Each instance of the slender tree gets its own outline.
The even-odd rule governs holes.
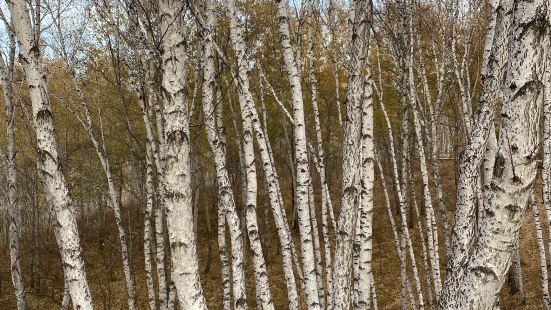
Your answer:
[[[371,1],[352,1],[348,18],[351,34],[349,57],[349,76],[346,117],[344,123],[343,156],[343,178],[341,211],[338,219],[335,256],[334,261],[333,286],[334,300],[333,309],[349,309],[352,301],[350,291],[351,285],[352,246],[356,233],[356,223],[360,209],[361,175],[361,161],[362,109],[363,102],[366,98],[364,85],[365,81],[364,73],[367,63],[369,44],[369,36],[371,24],[372,5]]]
[[[3,91],[6,108],[7,148],[6,158],[7,162],[8,197],[9,231],[9,240],[11,276],[17,302],[17,309],[22,310],[27,310],[26,294],[24,286],[23,275],[20,262],[21,260],[20,245],[21,223],[20,205],[18,199],[17,173],[16,160],[15,129],[15,111],[13,87],[14,83],[15,59],[16,46],[14,30],[11,23],[7,21],[3,13],[0,13],[2,19],[9,38],[9,49],[7,55],[7,65],[3,57],[0,57],[0,80]]]
[[[45,187],[46,198],[56,219],[54,227],[56,238],[60,251],[64,271],[64,275],[69,287],[69,291],[74,308],[85,310],[92,309],[92,300],[86,276],[79,234],[77,226],[73,201],[69,193],[58,155],[57,144],[54,131],[53,116],[51,110],[48,90],[41,57],[40,38],[40,29],[32,26],[26,1],[14,0],[7,2],[12,16],[13,26],[18,39],[20,53],[32,104],[33,122],[37,137],[37,166]]]

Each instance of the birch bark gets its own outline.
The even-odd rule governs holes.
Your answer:
[[[546,60],[546,67],[544,75],[544,92],[543,115],[543,158],[541,175],[543,188],[542,189],[543,206],[544,206],[548,227],[551,227],[551,61],[548,57]],[[548,249],[551,250],[551,228],[548,231]],[[548,299],[548,303],[551,307],[551,303]]]
[[[360,199],[359,216],[358,220],[359,224],[359,230],[356,235],[359,251],[359,262],[357,278],[355,280],[357,283],[354,304],[355,309],[371,309],[371,289],[374,285],[373,281],[371,264],[372,256],[373,195],[374,177],[374,135],[372,85],[373,81],[369,65],[366,70],[368,71],[365,78],[364,95],[362,102],[361,143],[362,158],[361,161],[361,182]]]
[[[440,309],[456,309],[460,308],[491,309],[494,305],[504,281],[518,235],[523,216],[536,176],[536,155],[539,139],[538,127],[543,97],[543,87],[542,78],[545,65],[541,60],[548,56],[549,44],[549,26],[545,20],[547,13],[546,1],[514,1],[513,26],[511,34],[514,38],[508,48],[508,70],[504,105],[501,114],[501,125],[495,164],[491,183],[485,194],[484,208],[478,241],[473,253],[464,269],[464,273],[457,282],[449,286],[452,294],[442,295]]]
[[[312,236],[312,231],[308,201],[308,189],[310,178],[308,163],[308,157],[302,88],[297,62],[291,45],[288,15],[288,1],[282,0],[277,0],[277,16],[279,29],[280,41],[283,51],[284,64],[288,74],[292,97],[293,106],[294,136],[294,152],[296,175],[295,201],[298,215],[303,271],[303,275],[305,287],[305,293],[308,305],[308,309],[320,309],[320,301],[319,301],[315,259]]]
[[[539,211],[536,198],[532,192],[530,205],[534,223],[534,227],[537,245],[538,247],[539,260],[541,273],[541,287],[544,305],[547,310],[551,309],[551,302],[549,294],[549,288],[547,266],[547,262],[544,242],[542,229],[541,227]]]
[[[127,302],[130,310],[135,309],[134,282],[126,234],[120,208],[120,201],[117,189],[115,187],[108,157],[104,141],[99,141],[93,131],[92,124],[92,120],[87,100],[77,80],[76,74],[67,62],[68,69],[71,76],[72,83],[77,93],[80,103],[83,108],[83,116],[79,116],[74,110],[73,112],[86,131],[99,159],[107,181],[110,204],[113,211],[118,231],[122,259],[127,291]],[[103,131],[100,136],[103,140]],[[61,25],[58,30],[61,32]]]
[[[409,94],[411,102],[415,133],[423,186],[423,199],[426,210],[426,219],[429,256],[431,261],[432,275],[434,281],[436,298],[438,299],[440,294],[441,288],[440,265],[437,228],[429,185],[428,171],[427,166],[424,148],[423,136],[419,114],[415,88],[414,74],[413,70],[414,54],[413,25],[413,10],[410,11],[409,30],[410,36],[408,70],[408,74]]]
[[[152,243],[153,239],[152,222],[154,198],[153,169],[153,156],[151,142],[152,141],[146,141],[146,185],[145,183],[146,191],[146,208],[144,214],[144,266],[146,277],[146,282],[148,293],[148,302],[151,310],[156,310],[156,298],[153,278],[152,269]],[[144,118],[146,118],[148,114],[144,113]]]
[[[424,303],[423,294],[421,287],[413,246],[407,222],[404,196],[405,192],[401,187],[396,156],[392,127],[388,114],[382,100],[380,99],[380,105],[385,121],[389,138],[389,147],[394,183],[398,200],[399,211],[401,222],[402,236],[405,244],[400,246],[407,247],[408,254],[403,249],[404,261],[402,275],[406,274],[406,261],[407,255],[409,254],[412,265],[412,269],[418,298],[418,305],[419,309],[424,309]],[[408,280],[407,275],[402,279],[404,287],[404,294],[406,290]],[[415,299],[411,298],[413,304],[415,305]],[[402,307],[405,304],[404,301]]]
[[[459,177],[457,186],[456,213],[454,219],[454,229],[451,235],[450,245],[450,252],[448,257],[446,278],[441,301],[451,295],[455,294],[459,279],[464,270],[461,266],[465,266],[469,257],[469,249],[473,241],[474,234],[476,194],[476,188],[480,166],[484,158],[485,152],[489,155],[484,163],[485,173],[484,180],[485,190],[489,189],[493,167],[492,152],[485,151],[495,140],[495,135],[492,131],[494,122],[495,106],[499,98],[499,91],[503,82],[499,79],[500,73],[500,68],[505,61],[508,31],[512,4],[512,0],[497,0],[492,2],[492,12],[491,19],[486,36],[486,44],[484,52],[484,66],[482,70],[482,77],[484,84],[479,101],[479,105],[475,117],[474,125],[469,136],[469,142],[461,158],[459,168]]]
[[[261,159],[268,190],[268,194],[274,217],[282,252],[283,267],[289,302],[289,309],[298,309],[298,296],[293,268],[293,249],[294,247],[285,213],[283,209],[283,202],[280,196],[280,187],[273,161],[269,151],[269,146],[266,134],[263,129],[250,91],[248,71],[248,61],[246,57],[245,44],[243,40],[243,28],[238,19],[237,12],[234,0],[226,0],[226,5],[228,16],[230,20],[230,38],[236,54],[238,70],[237,77],[233,80],[236,86],[243,119],[249,119],[255,134]],[[243,136],[252,135],[243,128]]]
[[[7,175],[8,187],[7,196],[9,224],[9,230],[8,234],[10,254],[10,267],[12,283],[14,288],[18,310],[27,310],[27,304],[22,271],[20,264],[20,242],[19,238],[21,229],[21,223],[20,206],[18,200],[17,171],[16,164],[15,127],[14,100],[16,100],[13,95],[13,79],[15,60],[15,34],[11,24],[4,20],[9,39],[8,64],[4,63],[4,58],[0,56],[0,80],[3,91],[4,99],[6,107],[7,152],[6,156],[7,164]]]
[[[191,199],[191,182],[189,120],[188,109],[186,101],[185,64],[186,58],[183,19],[184,3],[176,0],[161,0],[159,4],[160,14],[160,30],[164,35],[161,43],[163,102],[164,132],[165,143],[164,147],[166,191],[166,218],[172,265],[172,280],[175,285],[179,301],[184,309],[206,309],[206,302],[203,294],[199,276],[196,241],[193,231],[193,217]]]
[[[207,35],[204,36],[202,61],[203,65],[203,73],[202,96],[205,127],[210,148],[213,153],[217,178],[219,208],[223,208],[230,232],[232,253],[232,284],[235,309],[247,309],[245,287],[243,244],[240,220],[237,212],[233,193],[226,166],[226,158],[225,139],[221,135],[216,117],[216,107],[214,101],[214,79],[215,71],[213,37],[211,33],[216,23],[213,8],[213,0],[207,0],[205,12],[206,29]],[[256,206],[256,181],[252,182],[247,179],[247,208]],[[256,173],[254,169],[254,157],[251,162],[246,163],[246,168],[254,170],[247,172],[247,178]],[[246,152],[250,152],[244,156],[254,155],[254,148],[251,153],[252,143],[245,143]],[[267,278],[265,277],[265,282],[267,286]],[[259,239],[255,238],[258,242],[259,247]],[[217,105],[222,103],[218,101]]]
[[[328,221],[327,217],[330,209],[332,209],[331,197],[328,189],[325,166],[325,155],[323,147],[323,143],[317,98],[318,98],[317,89],[318,84],[317,79],[315,65],[314,45],[313,34],[314,21],[315,17],[313,9],[315,1],[311,0],[308,3],[308,14],[309,16],[307,20],[308,24],[308,50],[307,55],[309,66],[309,79],[311,86],[311,99],[315,125],[317,148],[317,161],[315,154],[312,156],[320,177],[321,186],[322,222],[322,234],[324,241],[324,248],[326,277],[327,297],[327,305],[331,305],[333,300],[332,295],[332,285],[331,281],[332,273],[331,263],[332,259],[329,238]],[[326,302],[320,298],[320,303]],[[270,90],[275,93],[270,85]],[[318,282],[323,280],[323,276]],[[323,285],[324,283],[317,283]]]
[[[41,60],[38,34],[33,33],[27,5],[25,1],[19,0],[7,1],[12,16],[13,24],[19,43],[19,49],[32,104],[33,118],[34,127],[37,135],[38,169],[45,186],[46,198],[57,221],[54,227],[56,238],[60,251],[65,277],[69,285],[69,290],[74,308],[85,310],[92,309],[92,300],[88,286],[74,209],[74,203],[69,194],[58,156],[53,120],[43,66]]]
[[[334,303],[332,309],[349,309],[351,305],[351,282],[352,246],[356,232],[356,223],[360,207],[361,177],[361,166],[362,105],[365,98],[364,89],[365,79],[364,75],[367,62],[372,9],[370,1],[354,1],[350,4],[349,21],[351,32],[351,37],[349,55],[349,77],[347,107],[347,116],[344,122],[343,157],[343,180],[341,210],[337,225],[336,247],[334,261],[333,284]]]

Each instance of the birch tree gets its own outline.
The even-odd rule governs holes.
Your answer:
[[[171,273],[181,306],[186,309],[206,309],[206,302],[203,295],[199,275],[196,245],[196,241],[193,230],[193,216],[191,198],[191,184],[189,117],[186,99],[185,66],[186,57],[183,17],[184,6],[182,2],[173,0],[159,1],[160,17],[160,30],[164,35],[161,42],[163,115],[165,123],[163,134],[166,138],[165,150],[166,198],[166,218],[172,265]]]
[[[547,262],[544,242],[542,229],[540,219],[540,215],[536,197],[532,192],[530,200],[530,206],[533,218],[534,226],[534,233],[535,233],[538,250],[540,267],[541,273],[541,286],[543,301],[546,309],[551,309],[551,302],[549,294],[548,274],[547,269]]]
[[[40,51],[40,30],[33,25],[29,16],[29,10],[25,1],[15,0],[7,2],[12,17],[13,25],[19,44],[19,51],[24,70],[32,104],[33,122],[37,137],[37,166],[45,187],[46,198],[51,207],[51,212],[57,220],[54,226],[56,238],[60,251],[64,271],[64,275],[69,287],[69,291],[74,308],[79,308],[83,310],[92,309],[92,300],[86,276],[79,234],[77,227],[73,200],[70,196],[60,164],[48,91]]]
[[[248,60],[246,56],[245,45],[242,26],[238,19],[238,14],[234,0],[226,0],[226,7],[228,16],[230,20],[230,39],[236,55],[237,67],[237,76],[234,80],[236,87],[243,120],[251,123],[258,145],[260,156],[268,190],[268,196],[270,201],[279,239],[281,246],[283,266],[285,280],[289,302],[289,309],[298,309],[298,295],[293,267],[293,241],[291,237],[281,197],[281,191],[274,164],[266,134],[262,127],[253,99],[250,89],[248,70]],[[243,128],[242,136],[252,135],[248,126]]]
[[[357,283],[357,288],[355,293],[354,304],[354,309],[369,309],[371,306],[371,289],[374,284],[372,280],[372,245],[374,178],[374,136],[372,88],[373,82],[369,66],[365,69],[368,70],[365,83],[364,97],[362,103],[361,140],[361,149],[362,153],[361,166],[361,179],[360,202],[358,222],[357,226],[359,229],[356,233],[356,240],[359,251],[359,264],[357,274],[354,279]]]
[[[71,84],[76,92],[82,111],[80,112],[71,107],[70,102],[67,106],[75,116],[81,124],[86,132],[96,152],[106,179],[110,206],[113,211],[118,231],[124,275],[125,276],[128,307],[132,310],[136,308],[135,301],[133,270],[130,260],[126,230],[122,218],[120,207],[120,198],[114,182],[111,166],[107,154],[102,126],[99,126],[100,130],[99,136],[94,132],[92,116],[90,110],[89,101],[79,83],[76,71],[75,52],[69,54],[65,41],[65,34],[62,29],[65,26],[61,23],[63,17],[60,12],[54,8],[48,3],[45,4],[50,12],[54,26],[60,39],[59,46],[59,52],[64,60],[66,69],[68,72],[71,80]],[[82,38],[77,38],[76,41],[83,45]]]
[[[317,84],[318,84],[315,65],[314,42],[313,34],[315,17],[314,8],[314,0],[308,1],[308,15],[307,24],[308,22],[307,37],[308,48],[307,55],[309,68],[308,77],[311,87],[311,100],[314,117],[316,137],[317,154],[313,152],[312,158],[318,171],[321,185],[322,225],[322,234],[324,246],[327,295],[327,305],[331,305],[333,300],[332,285],[332,270],[331,261],[332,263],[331,247],[329,239],[329,234],[328,219],[329,211],[332,207],[331,198],[327,183],[325,164],[325,153],[323,147],[323,143],[318,103]],[[324,298],[320,298],[320,303],[325,303]],[[323,286],[323,279],[317,279],[322,281],[318,286]],[[262,77],[267,80],[261,70],[260,72]],[[274,93],[275,98],[275,92],[271,86],[270,88]],[[275,100],[279,103],[281,101]]]
[[[2,19],[9,38],[9,47],[7,55],[7,65],[4,58],[0,56],[0,80],[3,91],[6,108],[7,148],[6,158],[7,164],[8,194],[7,196],[9,220],[9,234],[10,264],[11,276],[17,302],[17,309],[22,310],[27,310],[27,305],[23,277],[20,261],[21,261],[20,246],[21,222],[20,207],[18,199],[17,173],[16,160],[15,129],[15,108],[14,101],[18,99],[14,97],[13,88],[14,84],[15,58],[16,47],[15,34],[11,23],[9,23],[1,10],[0,17]]]
[[[362,105],[364,98],[364,74],[367,62],[371,14],[372,10],[370,1],[353,1],[351,6],[348,18],[351,31],[351,36],[349,56],[349,77],[346,113],[344,124],[343,157],[343,167],[342,204],[337,226],[336,248],[334,262],[333,285],[334,300],[333,309],[349,309],[352,302],[350,298],[352,253],[352,244],[356,233],[355,229],[358,215],[361,187],[360,181],[361,177],[361,153],[362,115]]]
[[[472,244],[475,232],[474,228],[475,220],[476,187],[480,166],[484,158],[485,151],[491,140],[494,118],[495,108],[500,97],[499,92],[503,84],[500,78],[503,64],[506,60],[508,36],[508,28],[512,5],[512,1],[506,0],[492,2],[491,20],[486,35],[486,43],[484,51],[484,65],[482,71],[482,77],[484,84],[479,101],[479,105],[475,117],[474,127],[470,134],[469,140],[460,162],[457,188],[456,209],[453,232],[451,236],[451,250],[447,264],[447,271],[444,288],[443,295],[453,294],[453,287],[452,283],[456,283],[464,270],[461,266],[465,266],[469,258],[469,248]],[[483,164],[489,168],[485,170],[485,185],[491,178],[489,169],[494,170],[490,160]]]
[[[315,267],[315,261],[312,234],[312,228],[310,222],[310,214],[308,204],[308,190],[310,179],[308,164],[308,157],[302,88],[297,61],[291,45],[291,39],[289,27],[288,1],[282,0],[277,0],[277,12],[278,26],[283,53],[284,64],[288,74],[292,97],[294,134],[293,140],[296,177],[295,200],[296,208],[298,211],[298,220],[300,235],[300,239],[306,300],[307,298],[308,309],[320,309],[320,303],[317,291],[318,288]]]
[[[515,39],[508,47],[508,69],[503,107],[501,114],[501,125],[493,174],[490,186],[485,193],[484,210],[477,244],[472,255],[464,268],[464,272],[456,282],[448,284],[450,293],[443,294],[440,300],[440,309],[452,309],[472,307],[479,309],[493,309],[499,291],[505,280],[522,220],[536,176],[536,154],[539,141],[538,125],[541,112],[543,95],[543,85],[542,81],[544,66],[541,60],[546,58],[549,47],[549,27],[546,22],[540,23],[547,14],[546,1],[514,1],[512,34]]]
[[[214,102],[214,78],[215,70],[213,37],[210,32],[215,26],[215,19],[212,0],[207,0],[205,7],[206,34],[203,44],[203,74],[202,95],[205,126],[210,147],[214,157],[217,179],[219,207],[225,210],[224,214],[230,230],[232,254],[232,284],[235,309],[246,309],[245,281],[244,268],[243,239],[240,231],[241,226],[226,166],[226,160],[225,139],[220,137],[221,133],[217,124],[217,105],[221,105],[221,102]],[[247,172],[247,208],[254,208],[256,204],[256,190],[254,189],[256,181],[249,178],[255,173],[253,160],[245,164],[248,169],[254,169]],[[249,241],[256,246],[256,251],[253,255],[258,254],[262,255],[259,236],[257,236]],[[254,156],[254,149],[251,150],[253,144],[246,144],[245,156]],[[259,288],[265,291],[268,284],[266,275],[258,280],[264,280]],[[262,268],[266,267],[262,264]],[[265,302],[268,304],[270,300]]]

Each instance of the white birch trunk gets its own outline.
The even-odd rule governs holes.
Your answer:
[[[132,73],[131,78],[135,86],[135,92],[138,96],[141,107],[146,133],[147,143],[151,146],[152,158],[155,165],[158,180],[157,191],[153,191],[155,204],[152,215],[154,224],[153,238],[155,250],[155,259],[157,274],[157,279],[159,294],[159,309],[166,310],[169,304],[165,264],[165,241],[164,218],[163,210],[166,202],[165,195],[165,180],[164,167],[162,163],[163,132],[159,132],[159,141],[155,136],[155,127],[153,121],[153,107],[158,107],[159,98],[157,88],[155,84],[156,69],[153,62],[151,51],[146,49],[151,47],[151,32],[145,34],[138,29],[139,21],[139,16],[134,7],[130,5],[130,10],[128,17],[133,20],[133,25],[137,38],[137,57],[141,67],[136,70],[141,70],[138,74],[131,68],[128,69]],[[156,114],[160,116],[160,111]],[[146,92],[144,95],[144,88]]]
[[[298,222],[299,226],[305,293],[307,301],[308,309],[320,309],[316,271],[315,257],[312,236],[312,228],[310,222],[310,214],[308,204],[308,188],[310,180],[310,175],[308,165],[308,157],[302,88],[297,62],[291,45],[288,15],[288,1],[282,0],[277,0],[277,17],[279,29],[279,36],[283,51],[284,64],[288,74],[291,90],[293,106],[294,134],[294,152],[296,175],[295,201],[298,214]]]
[[[114,214],[115,221],[117,226],[121,251],[121,256],[123,264],[123,270],[125,277],[127,292],[127,302],[130,310],[135,309],[134,283],[133,276],[132,267],[129,254],[126,234],[120,208],[120,201],[117,189],[115,187],[104,141],[99,142],[93,131],[92,126],[92,120],[87,100],[78,82],[73,69],[68,67],[71,77],[73,85],[77,93],[80,103],[83,108],[84,117],[78,116],[78,114],[73,112],[80,122],[87,133],[90,140],[97,154],[107,181],[110,204]],[[101,114],[100,117],[100,136],[103,140],[103,132],[101,124]]]
[[[144,267],[146,275],[146,282],[148,290],[148,302],[151,309],[157,309],[156,304],[156,297],[152,269],[153,269],[152,256],[153,247],[156,246],[154,237],[155,229],[153,222],[155,215],[155,191],[153,175],[153,164],[157,158],[157,146],[154,137],[148,104],[146,101],[146,96],[143,88],[143,84],[139,77],[135,75],[131,75],[131,79],[135,86],[134,90],[139,102],[146,131],[146,181],[145,185],[146,189],[146,209],[144,213]],[[158,280],[162,276],[163,282],[159,282],[159,289],[160,309],[166,309],[166,299],[163,299],[163,295],[164,273],[164,264],[157,269]],[[145,58],[140,59],[145,63]]]
[[[412,196],[412,208],[414,209],[417,222],[417,226],[421,237],[420,244],[421,242],[421,250],[425,272],[425,278],[427,283],[428,299],[429,308],[432,307],[433,298],[432,293],[432,287],[433,283],[431,275],[431,271],[429,261],[427,248],[427,243],[425,239],[425,234],[422,223],[422,218],[421,213],[418,206],[415,193],[415,188],[413,182],[413,178],[410,171],[408,177],[410,184]]]
[[[548,227],[551,228],[551,61],[548,57],[546,60],[546,66],[544,76],[544,91],[543,114],[543,158],[541,174],[543,188],[542,189],[542,198],[546,216]],[[544,293],[544,300],[546,296],[548,308],[551,307],[551,301],[547,289]],[[548,229],[548,250],[551,250],[551,229]]]
[[[382,100],[380,98],[380,105],[385,121],[389,138],[389,148],[394,182],[398,199],[399,210],[401,222],[401,226],[403,237],[405,240],[405,245],[408,249],[408,254],[403,250],[404,262],[403,266],[405,266],[407,255],[409,254],[412,266],[415,284],[417,291],[419,309],[424,309],[424,300],[419,277],[417,266],[413,249],[413,245],[407,224],[404,196],[405,193],[401,187],[396,156],[392,127],[388,114]],[[402,283],[407,285],[407,276]],[[411,299],[415,305],[415,298],[411,298]],[[406,271],[402,271],[403,274]]]
[[[240,220],[237,212],[233,193],[226,166],[226,157],[225,140],[220,133],[216,118],[216,106],[222,102],[214,103],[214,79],[215,71],[213,37],[210,33],[216,24],[212,0],[207,0],[205,11],[206,19],[206,26],[203,44],[203,53],[202,57],[203,67],[202,97],[205,127],[210,148],[213,153],[217,180],[219,208],[223,208],[229,228],[231,239],[232,268],[233,308],[238,309],[247,309],[245,286],[243,243]],[[248,178],[247,187],[247,208],[256,206],[256,179],[252,183]],[[252,139],[244,143],[247,152],[254,154]],[[247,169],[254,169],[250,172],[255,175],[254,160],[247,162]],[[259,239],[257,237],[258,245],[260,249]],[[251,176],[248,170],[247,177]],[[268,278],[264,278],[266,284]]]
[[[162,142],[155,138],[153,119],[153,104],[158,105],[153,86],[151,84],[148,88],[148,106],[146,112],[148,115],[148,123],[146,123],[146,131],[152,142],[153,155],[157,172],[158,181],[156,194],[154,214],[155,252],[155,258],[157,273],[157,281],[159,290],[160,310],[168,309],[168,292],[165,262],[165,221],[164,210],[166,206],[165,173],[165,167],[163,166],[162,147]]]
[[[432,276],[435,287],[435,293],[437,300],[439,297],[442,284],[441,285],[440,264],[437,227],[429,185],[429,179],[424,147],[423,136],[416,95],[413,65],[414,60],[413,19],[413,10],[410,8],[409,29],[410,38],[409,45],[408,76],[409,94],[411,102],[415,135],[417,146],[423,186],[423,199],[426,210],[426,221],[428,241],[428,249],[432,270]]]
[[[336,235],[336,247],[334,261],[333,286],[334,302],[332,309],[337,310],[349,309],[352,303],[351,296],[352,281],[351,277],[352,251],[352,246],[356,233],[356,223],[360,206],[360,198],[361,186],[360,182],[362,161],[361,150],[362,120],[362,104],[366,97],[364,93],[364,72],[367,62],[372,9],[370,1],[352,1],[348,18],[351,31],[348,92],[347,109],[347,116],[344,122],[343,155],[343,180],[341,210],[338,221]]]
[[[222,297],[222,310],[231,310],[231,271],[230,262],[228,256],[226,244],[226,222],[225,209],[220,206],[219,200],[217,204],[218,208],[218,221],[217,234],[219,251],[221,267],[221,275]]]
[[[484,209],[477,246],[464,269],[463,275],[454,283],[450,284],[450,294],[442,296],[440,309],[461,309],[471,307],[477,309],[492,309],[506,277],[522,220],[536,176],[536,156],[539,139],[538,127],[543,96],[543,85],[540,79],[543,75],[544,65],[540,60],[545,58],[549,49],[549,29],[547,23],[540,23],[546,14],[546,0],[532,2],[522,1],[515,2],[513,17],[513,29],[514,39],[508,48],[509,59],[505,98],[501,114],[501,125],[495,164],[491,183],[485,194]]]
[[[326,176],[325,165],[324,161],[322,164],[321,158],[324,158],[323,151],[323,146],[320,144],[318,144],[318,152],[318,156],[315,156],[315,152],[314,148],[310,142],[308,142],[308,146],[314,155],[311,159],[314,163],[316,169],[320,175],[320,181],[323,175],[323,180],[321,183],[322,189],[322,195],[325,195],[326,199],[326,203],[322,206],[327,209],[324,212],[324,216],[328,216],[332,226],[336,231],[336,226],[332,203],[330,198],[330,194]],[[288,119],[291,124],[295,123],[294,122],[292,117],[285,106],[277,95],[273,87],[268,80],[264,74],[261,67],[257,65],[260,75],[261,79],[266,83],[274,99],[283,112]],[[313,108],[314,112],[319,122],[319,111],[316,102],[315,104],[313,100]],[[319,129],[321,135],[321,125]],[[313,83],[311,88],[314,89]],[[292,173],[294,176],[294,169]],[[322,141],[320,136],[320,141]]]
[[[45,187],[46,198],[56,219],[54,227],[56,238],[60,251],[64,274],[68,284],[71,297],[75,309],[87,310],[92,309],[92,299],[87,281],[84,263],[74,208],[74,203],[69,195],[68,189],[62,171],[57,151],[57,144],[54,131],[53,117],[50,105],[43,66],[41,60],[38,34],[33,33],[27,5],[25,1],[19,0],[13,0],[8,3],[19,44],[19,49],[32,104],[33,117],[37,138],[37,166]]]
[[[324,249],[326,277],[327,299],[327,303],[323,304],[326,301],[320,297],[320,302],[323,309],[325,305],[331,305],[333,300],[332,295],[332,272],[331,263],[332,259],[329,238],[328,219],[327,219],[329,211],[332,207],[331,197],[329,191],[326,177],[325,164],[325,156],[323,147],[323,143],[317,98],[317,80],[315,66],[313,31],[313,25],[315,17],[313,13],[313,0],[308,1],[308,11],[310,16],[308,18],[308,52],[307,54],[309,66],[309,78],[311,85],[311,98],[315,124],[317,148],[317,161],[315,153],[313,156],[314,161],[320,177],[320,182],[322,187],[321,192],[322,216],[322,234],[324,241]],[[318,285],[323,285],[323,277],[318,280]],[[339,113],[341,108],[337,106]],[[270,87],[272,91],[274,89]],[[335,225],[333,228],[336,229]]]
[[[8,183],[7,198],[7,203],[9,223],[9,230],[8,234],[10,254],[10,267],[12,283],[14,288],[18,310],[27,310],[27,305],[22,271],[20,264],[20,239],[19,241],[21,223],[20,206],[18,200],[17,171],[16,166],[15,125],[14,103],[13,88],[13,79],[15,60],[15,36],[12,26],[6,22],[5,25],[9,38],[8,64],[4,63],[4,58],[0,56],[0,81],[3,91],[4,99],[6,107],[7,151],[6,157],[7,165],[7,179]]]
[[[315,208],[315,199],[313,189],[313,185],[310,183],[308,188],[309,192],[309,210],[311,219],[312,233],[312,237],[313,241],[315,258],[316,268],[316,272],[318,296],[320,301],[320,308],[325,310],[325,291],[323,283],[323,279],[322,258],[321,254],[319,233],[317,220]]]
[[[492,3],[492,13],[486,36],[486,44],[484,52],[484,65],[482,71],[482,76],[484,83],[473,127],[469,135],[469,142],[460,160],[459,169],[459,177],[457,187],[456,210],[454,221],[454,229],[451,235],[450,246],[451,251],[448,256],[445,284],[439,304],[443,305],[442,301],[454,295],[463,272],[469,258],[469,252],[475,233],[475,215],[476,193],[480,166],[485,156],[484,167],[484,182],[485,190],[490,189],[490,182],[494,167],[494,159],[492,147],[495,136],[493,129],[495,106],[499,98],[499,90],[503,82],[499,79],[500,73],[500,68],[505,61],[510,10],[512,6],[512,0],[497,0]]]
[[[400,237],[394,218],[389,196],[384,175],[384,172],[380,162],[378,156],[375,156],[376,167],[378,171],[379,178],[382,186],[387,214],[393,234],[394,241],[397,252],[400,260],[401,278],[402,283],[405,288],[404,282],[407,282],[407,274],[405,270],[406,260],[406,255],[402,248]],[[402,307],[403,309],[407,308],[407,298],[406,294],[403,294],[402,299]],[[404,289],[402,293],[407,291]]]
[[[71,299],[68,288],[68,285],[66,279],[64,279],[64,285],[62,298],[60,310],[68,310],[70,305]]]
[[[161,31],[164,35],[161,44],[162,56],[163,115],[165,122],[163,131],[166,144],[161,148],[164,149],[166,190],[166,217],[168,236],[171,252],[172,268],[171,272],[181,306],[185,309],[207,309],[199,277],[198,262],[195,237],[193,231],[193,217],[191,201],[191,181],[189,121],[188,107],[186,101],[185,64],[186,58],[184,29],[182,12],[185,6],[182,2],[174,0],[161,0],[159,6],[161,19],[160,24]]]
[[[511,293],[519,293],[520,304],[525,306],[526,301],[523,283],[522,270],[520,260],[520,248],[519,239],[515,243],[515,248],[513,252],[512,260],[511,265],[509,271],[509,281],[511,289]],[[532,202],[530,199],[529,203],[532,204]]]
[[[361,149],[362,153],[361,172],[361,189],[360,193],[359,228],[356,237],[358,241],[359,255],[359,262],[357,280],[357,291],[355,292],[354,309],[371,309],[371,290],[374,285],[373,281],[371,264],[372,258],[373,200],[374,174],[374,131],[372,85],[373,82],[370,68],[369,66],[364,88],[365,93],[362,103]]]
[[[429,184],[429,179],[424,147],[422,132],[415,95],[411,93],[412,106],[416,140],[423,186],[423,199],[426,211],[426,221],[428,241],[428,250],[431,266],[432,277],[434,281],[436,298],[438,299],[442,286],[441,282],[439,252],[437,228],[436,220],[433,207]],[[413,72],[410,70],[410,83],[413,83]]]
[[[283,206],[283,202],[280,198],[280,187],[273,161],[269,152],[269,147],[266,135],[260,122],[256,108],[249,87],[249,78],[247,68],[248,65],[246,56],[245,45],[243,38],[243,30],[238,18],[234,0],[226,0],[226,5],[230,22],[230,38],[236,54],[238,68],[237,77],[233,80],[236,84],[242,117],[249,119],[252,124],[257,141],[267,186],[268,190],[268,194],[274,217],[278,235],[281,246],[284,275],[285,277],[290,310],[298,309],[298,296],[293,268],[293,256],[292,252],[294,247]],[[244,128],[243,136],[247,135]]]
[[[531,201],[530,205],[534,223],[534,227],[537,245],[538,247],[539,260],[541,273],[541,287],[544,305],[547,310],[551,309],[551,302],[549,294],[549,288],[547,266],[547,262],[542,227],[541,229],[540,216],[536,198],[533,192],[531,196]]]
[[[153,238],[152,221],[154,205],[154,195],[153,172],[153,155],[151,143],[148,138],[146,142],[146,185],[145,183],[146,191],[146,206],[144,214],[144,265],[147,289],[148,291],[148,303],[150,307],[150,310],[157,310],[155,290],[152,271],[152,246]],[[144,118],[146,118],[148,114],[144,113]]]
[[[424,60],[420,55],[419,63],[421,79],[428,109],[429,120],[430,122],[428,130],[430,156],[429,156],[433,173],[434,183],[436,191],[438,206],[443,232],[443,237],[445,245],[445,256],[446,258],[449,251],[449,226],[446,205],[445,207],[444,195],[441,182],[439,159],[439,149],[437,141],[438,137],[436,118],[439,117],[438,112],[440,108],[443,85],[440,70],[441,63],[439,61],[436,57],[435,62],[438,67],[437,74],[437,90],[436,107],[433,107],[433,104],[429,89],[427,74],[425,69]],[[422,54],[422,45],[418,42],[417,46],[420,50],[420,54]],[[418,35],[416,40],[419,40]]]

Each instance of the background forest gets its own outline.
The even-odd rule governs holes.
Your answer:
[[[491,0],[378,0],[274,0],[1,0],[0,5],[1,98],[0,172],[0,309],[93,309],[138,309],[465,309],[457,290],[469,294],[462,284],[487,293],[490,301],[471,302],[475,309],[550,309],[548,285],[551,208],[550,96],[544,96],[549,79],[549,1]],[[485,268],[470,267],[482,254],[498,251]],[[502,174],[512,173],[513,186],[497,182]],[[76,225],[68,237],[63,220],[73,218]],[[512,195],[508,200],[492,192],[497,188]],[[518,79],[522,93],[509,95]],[[478,283],[469,274],[490,274]]]

